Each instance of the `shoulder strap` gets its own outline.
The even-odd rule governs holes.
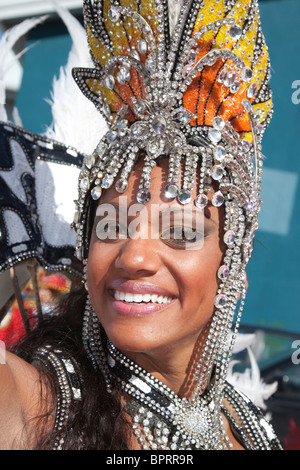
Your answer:
[[[55,422],[55,429],[57,436],[53,445],[53,450],[62,450],[64,442],[63,432],[62,432],[68,419],[70,407],[73,402],[81,400],[82,381],[78,363],[68,353],[58,349],[53,349],[49,346],[44,346],[38,350],[34,360],[40,362],[48,370],[54,374],[57,393],[57,402]]]
[[[261,410],[247,397],[228,383],[226,383],[224,391],[224,397],[227,404],[224,404],[223,411],[225,415],[237,436],[248,450],[282,450],[282,447],[278,439],[272,426],[264,416]]]

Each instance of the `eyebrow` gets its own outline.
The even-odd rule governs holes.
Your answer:
[[[195,206],[193,206],[194,211],[192,212],[196,214],[204,213],[204,214],[205,219],[217,226],[217,222],[212,218],[210,213],[208,212],[209,208],[207,207],[203,210],[199,209]],[[103,216],[101,215],[97,215],[98,208],[105,205],[110,205],[114,207],[118,215],[120,208],[120,204],[116,202],[103,202],[98,205],[96,212],[95,218],[98,217],[98,218]],[[182,213],[182,208],[173,206],[174,210],[171,206],[166,207],[161,210],[161,214],[162,213],[170,211],[170,213],[174,213],[176,216],[176,213]],[[140,208],[147,207],[142,205],[142,204],[135,203],[127,207],[126,205],[122,206],[122,210],[126,210],[126,213],[132,205],[136,204],[142,207]]]

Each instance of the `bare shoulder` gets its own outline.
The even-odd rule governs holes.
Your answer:
[[[35,367],[16,356],[7,352],[5,363],[0,365],[0,393],[1,397],[0,404],[0,449],[2,449],[27,448],[32,446],[29,429],[27,425],[44,412],[43,405],[45,396],[48,392],[46,383],[44,383],[39,372]]]

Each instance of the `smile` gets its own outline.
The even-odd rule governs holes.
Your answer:
[[[148,293],[144,294],[138,293],[140,294],[135,294],[126,292],[118,291],[117,290],[113,292],[113,296],[115,300],[120,301],[131,304],[131,303],[136,304],[154,303],[155,304],[164,304],[171,303],[173,299],[174,298],[155,294],[150,294]]]

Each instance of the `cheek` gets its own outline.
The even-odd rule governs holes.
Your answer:
[[[102,282],[105,276],[113,262],[114,258],[114,255],[111,249],[111,246],[106,244],[97,242],[92,239],[90,245],[88,261],[87,278],[88,287],[90,296],[92,300],[95,299],[95,294],[97,291],[97,296],[102,292],[103,288]]]
[[[180,275],[181,281],[180,281],[182,297],[182,307],[187,311],[189,310],[198,311],[201,316],[205,315],[207,319],[212,315],[214,308],[214,302],[219,283],[217,273],[222,261],[223,254],[221,250],[216,249],[216,245],[214,245],[205,250],[200,250],[199,252],[189,253],[189,261],[186,256],[185,261],[181,264]]]

